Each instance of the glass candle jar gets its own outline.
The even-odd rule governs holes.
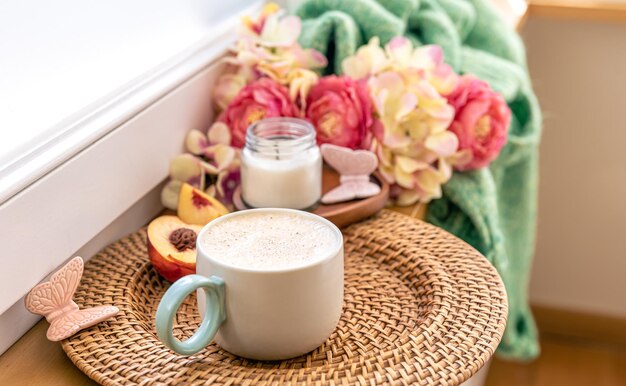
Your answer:
[[[319,148],[316,144],[316,135],[314,127],[306,121],[300,119],[279,117],[263,119],[250,126],[247,131],[244,148],[241,157],[241,180],[242,198],[249,207],[268,207],[302,209],[312,208],[319,200],[321,196],[322,170],[322,161]]]

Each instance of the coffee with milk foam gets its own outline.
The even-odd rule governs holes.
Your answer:
[[[309,216],[277,211],[273,212],[251,213],[235,216],[215,223],[203,234],[200,243],[206,254],[214,259],[237,267],[261,270],[283,269],[296,267],[315,261],[320,260],[338,251],[340,240],[335,230],[325,223]]]

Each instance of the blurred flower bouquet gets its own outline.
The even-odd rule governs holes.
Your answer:
[[[405,37],[396,37],[382,48],[378,39],[374,38],[341,64],[343,75],[320,76],[318,72],[326,67],[327,59],[316,50],[302,48],[297,41],[301,28],[300,18],[283,13],[276,5],[269,4],[257,19],[244,19],[239,39],[232,55],[227,58],[228,68],[219,78],[214,89],[214,104],[219,113],[217,121],[204,133],[194,129],[188,134],[186,145],[188,152],[171,161],[170,178],[162,193],[162,201],[167,208],[176,209],[180,187],[185,182],[212,195],[228,206],[232,206],[232,195],[239,183],[239,155],[249,125],[263,118],[276,117],[298,117],[308,120],[316,127],[318,143],[329,143],[349,148],[371,150],[379,159],[379,172],[392,185],[391,198],[397,205],[409,205],[419,202],[425,203],[442,196],[441,188],[455,173],[486,167],[495,159],[506,142],[511,113],[502,96],[493,91],[487,83],[470,75],[458,75],[445,63],[441,48],[434,45],[416,47]]]

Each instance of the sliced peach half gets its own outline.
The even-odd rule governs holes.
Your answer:
[[[204,192],[186,183],[180,189],[178,205],[178,215],[182,221],[190,224],[205,225],[216,218],[229,213],[228,209],[216,199],[210,196]]]
[[[196,263],[196,238],[202,226],[190,224],[184,222],[176,216],[167,215],[156,218],[149,224],[147,232],[147,242],[148,252],[151,262],[159,274],[167,280],[174,281],[186,275],[195,273]]]

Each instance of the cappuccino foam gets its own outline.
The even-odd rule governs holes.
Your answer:
[[[339,238],[334,229],[327,224],[308,216],[285,212],[253,212],[232,217],[216,223],[203,234],[200,241],[202,249],[210,256],[215,259],[238,267],[264,270],[281,269],[299,266],[309,262],[322,259],[338,249]]]

